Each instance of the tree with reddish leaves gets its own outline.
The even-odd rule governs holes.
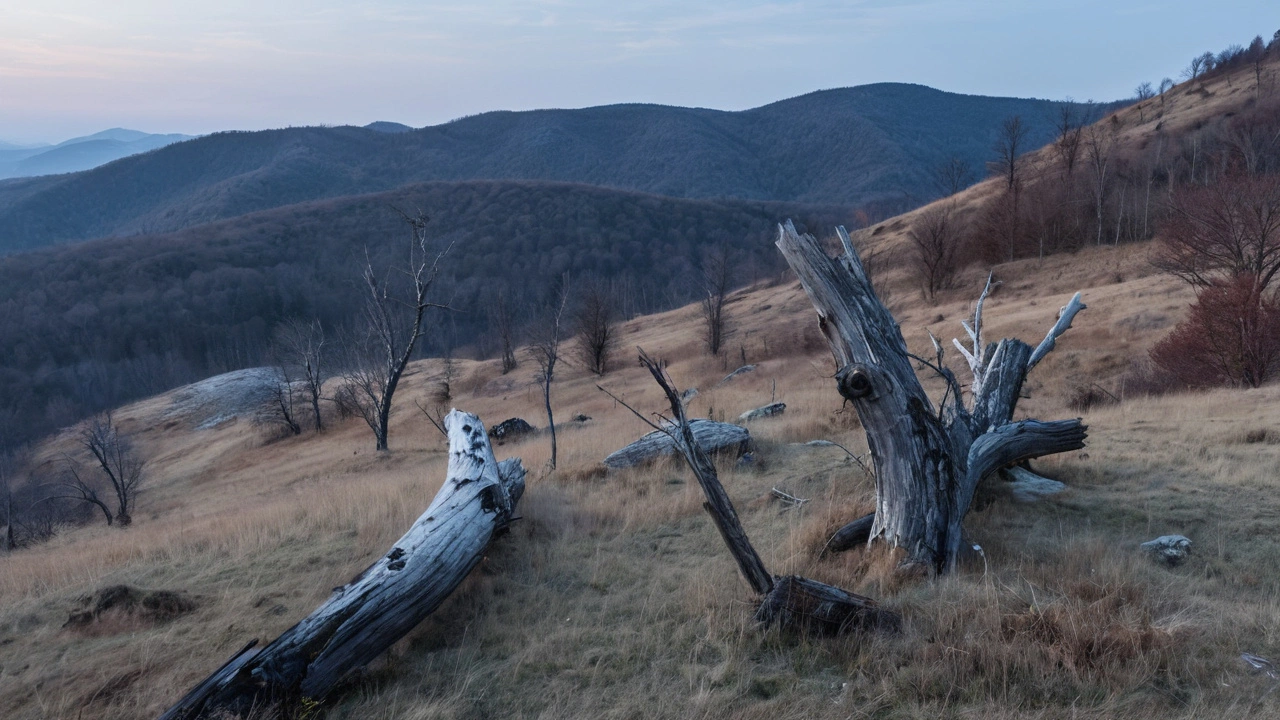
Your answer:
[[[1162,233],[1155,264],[1197,288],[1197,298],[1187,318],[1150,351],[1153,362],[1189,388],[1222,385],[1257,387],[1280,370],[1280,299],[1272,286],[1280,269],[1280,176],[1227,174],[1212,186],[1183,188],[1174,193],[1168,222]]]
[[[1217,283],[1201,290],[1186,319],[1149,352],[1156,365],[1187,387],[1209,387],[1213,386],[1258,387],[1280,370],[1280,303],[1274,295],[1266,296],[1248,274]]]

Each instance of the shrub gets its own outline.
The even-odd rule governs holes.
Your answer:
[[[1150,357],[1157,366],[1170,374],[1184,387],[1203,387],[1227,385],[1241,387],[1259,387],[1280,368],[1280,304],[1275,297],[1264,294],[1254,277],[1246,274],[1229,281],[1216,283],[1201,290],[1187,318],[1150,351]]]

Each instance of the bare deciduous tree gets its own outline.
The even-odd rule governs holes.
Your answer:
[[[1142,82],[1135,88],[1135,96],[1137,100],[1144,101],[1154,96],[1154,90],[1152,84],[1149,82]]]
[[[934,170],[934,181],[939,191],[945,196],[955,195],[970,185],[973,181],[973,171],[969,164],[962,158],[958,156],[954,156],[938,165]]]
[[[453,349],[448,349],[441,361],[441,371],[434,390],[429,394],[426,405],[416,400],[415,404],[433,426],[447,438],[448,434],[444,421],[451,409],[453,384],[459,373],[459,368],[453,356]]]
[[[1065,103],[1059,107],[1059,113],[1055,123],[1057,135],[1054,145],[1054,151],[1065,174],[1069,177],[1073,174],[1078,157],[1084,124],[1083,119],[1078,117],[1076,112],[1071,104]]]
[[[497,332],[502,355],[502,374],[506,374],[517,368],[517,360],[514,348],[514,321],[512,309],[504,291],[500,290],[489,308],[491,327]]]
[[[550,396],[551,388],[556,368],[560,357],[564,315],[568,303],[570,288],[568,276],[560,278],[559,288],[553,293],[549,306],[535,331],[535,337],[529,349],[539,369],[535,378],[542,388],[550,435],[551,451],[549,466],[554,470],[557,463],[557,447],[556,432]]]
[[[579,358],[592,373],[602,376],[608,371],[610,357],[618,342],[615,320],[614,300],[611,293],[597,282],[591,282],[586,285],[577,311],[575,315]]]
[[[1096,226],[1096,243],[1101,246],[1104,230],[1104,214],[1111,181],[1111,156],[1117,128],[1112,124],[1095,123],[1087,128],[1084,136],[1085,153],[1090,173],[1090,187],[1093,198]]]
[[[143,479],[145,462],[138,454],[130,438],[121,433],[111,413],[107,412],[92,419],[83,426],[79,435],[80,443],[93,457],[115,496],[116,505],[114,520],[120,526],[131,525],[131,515],[139,487]],[[108,509],[91,488],[91,484],[82,478],[73,463],[69,463],[72,486],[87,489],[81,498],[98,506],[106,514],[111,515]]]
[[[324,329],[318,320],[303,322],[296,320],[289,320],[276,331],[277,352],[282,368],[287,363],[294,363],[301,372],[301,380],[305,386],[306,399],[311,408],[315,431],[323,431],[323,422],[320,403],[322,398],[325,336]]]
[[[994,148],[997,154],[995,166],[999,174],[1005,179],[1007,189],[1012,191],[1018,181],[1020,168],[1019,159],[1025,150],[1024,146],[1028,130],[1018,115],[1014,115],[1004,120],[1000,126]]]
[[[701,304],[704,326],[704,340],[708,350],[713,355],[719,355],[725,341],[731,333],[726,323],[725,308],[727,297],[732,287],[734,272],[734,258],[727,243],[722,243],[704,255],[702,269],[703,298]]]
[[[926,296],[932,303],[938,291],[951,287],[957,268],[960,235],[953,216],[953,209],[949,204],[925,211],[915,219],[908,233],[915,249],[916,272]]]
[[[1204,288],[1245,275],[1252,277],[1259,290],[1268,290],[1280,270],[1280,176],[1228,174],[1212,185],[1205,187],[1183,187],[1175,191],[1170,206],[1170,216],[1161,236],[1155,261],[1158,267],[1179,277],[1197,288]]]
[[[388,429],[392,400],[400,380],[425,329],[424,322],[427,310],[448,307],[428,299],[439,271],[440,264],[451,248],[451,244],[431,257],[426,229],[428,218],[420,213],[412,216],[401,213],[411,230],[407,259],[404,266],[379,275],[367,255],[362,277],[365,291],[363,338],[349,342],[350,357],[345,375],[357,411],[374,432],[377,451],[388,450]],[[398,274],[408,279],[407,297],[402,297],[395,287]]]

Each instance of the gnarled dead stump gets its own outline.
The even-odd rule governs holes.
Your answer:
[[[877,295],[846,231],[838,229],[845,253],[837,259],[829,258],[812,236],[798,234],[789,221],[781,227],[777,245],[817,309],[819,323],[840,368],[836,376],[838,392],[853,404],[864,426],[875,469],[877,505],[869,535],[905,549],[913,560],[941,572],[954,567],[960,548],[962,520],[967,513],[978,482],[1004,466],[1027,459],[1083,447],[1087,431],[1080,420],[1010,422],[1025,376],[1052,348],[1078,311],[1084,308],[1077,295],[1062,312],[1057,323],[1035,350],[1019,340],[1006,340],[984,347],[981,334],[981,312],[991,281],[978,302],[973,325],[965,325],[974,346],[971,351],[956,342],[973,372],[972,407],[966,407],[956,378],[942,364],[942,346],[934,342],[938,362],[930,365],[948,382],[948,392],[935,408],[912,369],[911,356],[896,321]],[[837,547],[862,532],[837,532]]]

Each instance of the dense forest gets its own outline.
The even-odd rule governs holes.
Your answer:
[[[427,353],[464,345],[472,353],[492,351],[488,310],[500,291],[512,306],[517,325],[526,321],[561,276],[609,280],[619,311],[629,316],[686,303],[699,295],[699,266],[709,248],[727,246],[738,260],[735,282],[749,281],[781,270],[771,240],[779,220],[790,216],[815,228],[853,222],[849,212],[838,208],[738,201],[685,200],[559,183],[467,182],[422,184],[390,192],[291,206],[214,223],[173,234],[97,240],[0,258],[0,436],[7,445],[21,442],[99,410],[222,371],[263,363],[274,328],[285,319],[318,319],[333,332],[349,322],[360,308],[359,276],[367,251],[376,267],[389,267],[401,256],[408,231],[397,210],[426,213],[435,247],[452,246],[444,262],[437,300],[455,309],[434,315]]]
[[[179,143],[77,174],[0,182],[0,253],[98,237],[170,232],[247,213],[313,200],[389,190],[414,182],[503,179],[577,182],[686,198],[727,198],[890,207],[902,212],[944,192],[934,177],[937,166],[954,158],[968,169],[967,183],[981,178],[1001,121],[1016,114],[1025,122],[1027,150],[1051,140],[1056,115],[1065,107],[1085,116],[1106,108],[1051,101],[959,95],[914,85],[888,83],[817,92],[750,110],[735,112],[647,105],[618,105],[583,109],[487,113],[413,131],[386,132],[388,127],[306,127],[257,132],[226,132]]]

